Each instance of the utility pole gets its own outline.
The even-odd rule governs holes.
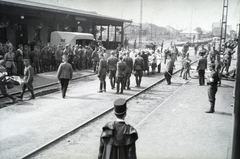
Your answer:
[[[223,43],[224,45],[226,41],[227,22],[228,10],[228,0],[223,0],[223,7],[222,18],[221,27],[220,42],[220,51]],[[225,51],[225,47],[223,47],[223,52]]]
[[[140,13],[140,21],[139,34],[139,48],[143,47],[142,46],[142,4],[143,0],[141,0]]]
[[[240,57],[240,30],[238,33],[238,43],[237,60],[237,65],[236,74],[237,74],[235,82],[235,90],[234,95],[235,99],[234,104],[234,127],[233,132],[232,149],[232,154],[231,158],[234,159],[239,159],[240,157],[240,122],[240,100],[239,96],[240,92]],[[239,31],[240,29],[240,22],[239,24]]]

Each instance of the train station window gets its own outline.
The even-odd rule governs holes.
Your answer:
[[[121,26],[116,26],[116,42],[121,42],[122,32]]]
[[[108,27],[107,26],[103,26],[101,27],[102,35],[102,41],[106,41],[108,38]]]
[[[111,26],[110,24],[109,29],[109,41],[111,41],[115,42],[115,26]]]

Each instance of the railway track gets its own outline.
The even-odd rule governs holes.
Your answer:
[[[55,92],[59,90],[59,83],[57,82],[54,82],[50,83],[43,85],[38,86],[34,88],[35,94],[35,96],[40,96]],[[76,82],[81,79],[86,78],[97,74],[93,73],[90,73],[92,74],[89,74],[73,78],[71,81],[72,82]],[[19,91],[13,92],[9,94],[12,95],[14,96],[17,95],[21,93],[20,89]],[[1,95],[0,94],[0,99],[5,99],[8,97],[5,97]]]
[[[67,132],[57,137],[45,144],[32,151],[21,157],[21,158],[25,159],[34,157],[43,152],[49,149],[60,142],[66,139],[75,134],[89,125],[106,116],[112,112],[113,108],[114,107],[111,107],[88,120],[80,124],[74,128]],[[156,88],[160,86],[163,87],[159,89],[166,90],[166,84],[162,82],[165,81],[165,78],[161,78],[160,80],[154,83],[148,87],[127,98],[127,100],[128,102],[134,99],[139,98],[145,93],[145,95],[149,95],[152,89]],[[165,100],[174,92],[180,87],[183,85],[184,85],[184,83],[180,83],[180,85],[177,85],[176,89],[171,90],[171,91],[166,93],[167,96],[164,97],[163,101],[159,101],[162,103]],[[153,112],[146,112],[149,114],[145,114],[143,118],[144,119],[139,122],[137,120],[135,125],[138,126],[138,122],[140,123],[152,113]],[[177,74],[180,70],[176,70],[178,71],[175,71],[173,76]],[[173,77],[173,80],[176,79],[176,77]],[[155,108],[158,109],[159,105]],[[193,64],[197,61],[195,61],[191,64]],[[155,95],[153,98],[157,98]],[[155,109],[151,110],[154,111],[154,110]]]

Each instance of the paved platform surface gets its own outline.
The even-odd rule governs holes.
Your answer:
[[[227,135],[228,140],[231,133],[226,125],[231,126],[230,114],[232,110],[230,106],[232,98],[232,89],[231,84],[234,81],[223,81],[223,86],[218,89],[216,105],[219,104],[216,108],[218,112],[212,115],[206,115],[204,112],[209,106],[207,99],[207,86],[197,87],[197,79],[192,79],[183,89],[188,87],[186,94],[174,94],[175,98],[170,99],[170,104],[163,107],[166,110],[152,120],[150,119],[155,115],[149,117],[145,122],[137,127],[140,137],[137,143],[137,151],[139,158],[152,158],[160,156],[164,158],[175,158],[194,157],[199,156],[198,151],[204,154],[215,150],[213,142],[219,142],[217,152],[223,151],[220,155],[214,158],[227,154],[225,145],[229,146],[225,139]],[[30,151],[36,148],[88,119],[93,116],[105,110],[111,106],[114,99],[121,97],[126,98],[130,95],[148,86],[163,77],[163,73],[143,77],[142,88],[135,88],[134,77],[132,76],[131,86],[133,87],[131,91],[126,91],[122,96],[116,96],[115,90],[110,90],[109,85],[109,81],[107,78],[107,93],[99,94],[97,92],[99,85],[99,81],[96,76],[83,80],[77,84],[70,85],[66,101],[62,100],[59,92],[42,97],[38,97],[34,100],[16,104],[0,109],[0,154],[1,158],[18,158]],[[47,84],[56,81],[56,72],[50,72],[37,75],[34,84]],[[75,76],[79,77],[93,72],[90,70],[85,70],[83,71],[75,72]],[[211,132],[220,131],[221,132],[217,139],[214,137],[210,140]],[[155,126],[152,134],[145,131],[152,128]],[[175,63],[178,70],[180,67],[181,61]],[[214,149],[203,149],[210,144]],[[203,97],[203,99],[197,98],[191,98],[195,93],[197,97]],[[176,105],[177,100],[183,103],[179,106]],[[186,150],[190,150],[195,147],[190,155]],[[202,141],[201,137],[206,137],[205,143]],[[219,108],[226,106],[228,111]],[[197,132],[203,135],[196,138]],[[225,96],[230,97],[225,102]],[[166,66],[162,65],[162,72]],[[213,126],[209,128],[209,122]],[[223,89],[222,96],[218,97],[221,93]],[[191,127],[196,131],[192,132]],[[196,129],[196,125],[201,127]],[[176,82],[177,78],[172,81]],[[171,103],[176,99],[175,103]],[[159,123],[158,127],[155,123]],[[191,142],[187,142],[189,138]],[[192,60],[195,57],[191,56]],[[154,139],[155,135],[158,138]],[[148,156],[150,154],[153,156]]]
[[[205,113],[205,110],[209,109],[210,105],[208,101],[207,92],[208,86],[198,86],[198,79],[192,79],[178,90],[150,116],[137,126],[137,130],[139,134],[139,139],[137,142],[137,153],[139,158],[144,159],[223,159],[228,159],[231,153],[231,138],[233,127],[233,120],[232,113],[234,108],[230,106],[233,102],[233,88],[234,82],[222,80],[222,86],[218,88],[218,91],[216,97],[216,104],[215,108],[216,112],[212,114]]]

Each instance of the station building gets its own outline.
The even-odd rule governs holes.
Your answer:
[[[84,11],[76,9],[69,8],[62,6],[45,4],[36,2],[29,1],[9,0],[0,0],[0,41],[3,45],[8,39],[14,46],[18,46],[18,44],[30,44],[33,40],[40,41],[45,44],[50,42],[50,38],[51,32],[56,31],[63,31],[74,32],[89,33],[93,34],[96,40],[101,40],[104,46],[108,49],[115,49],[119,43],[122,44],[124,39],[124,23],[132,23],[132,21],[123,19],[115,18],[98,14],[96,12],[92,12]]]

